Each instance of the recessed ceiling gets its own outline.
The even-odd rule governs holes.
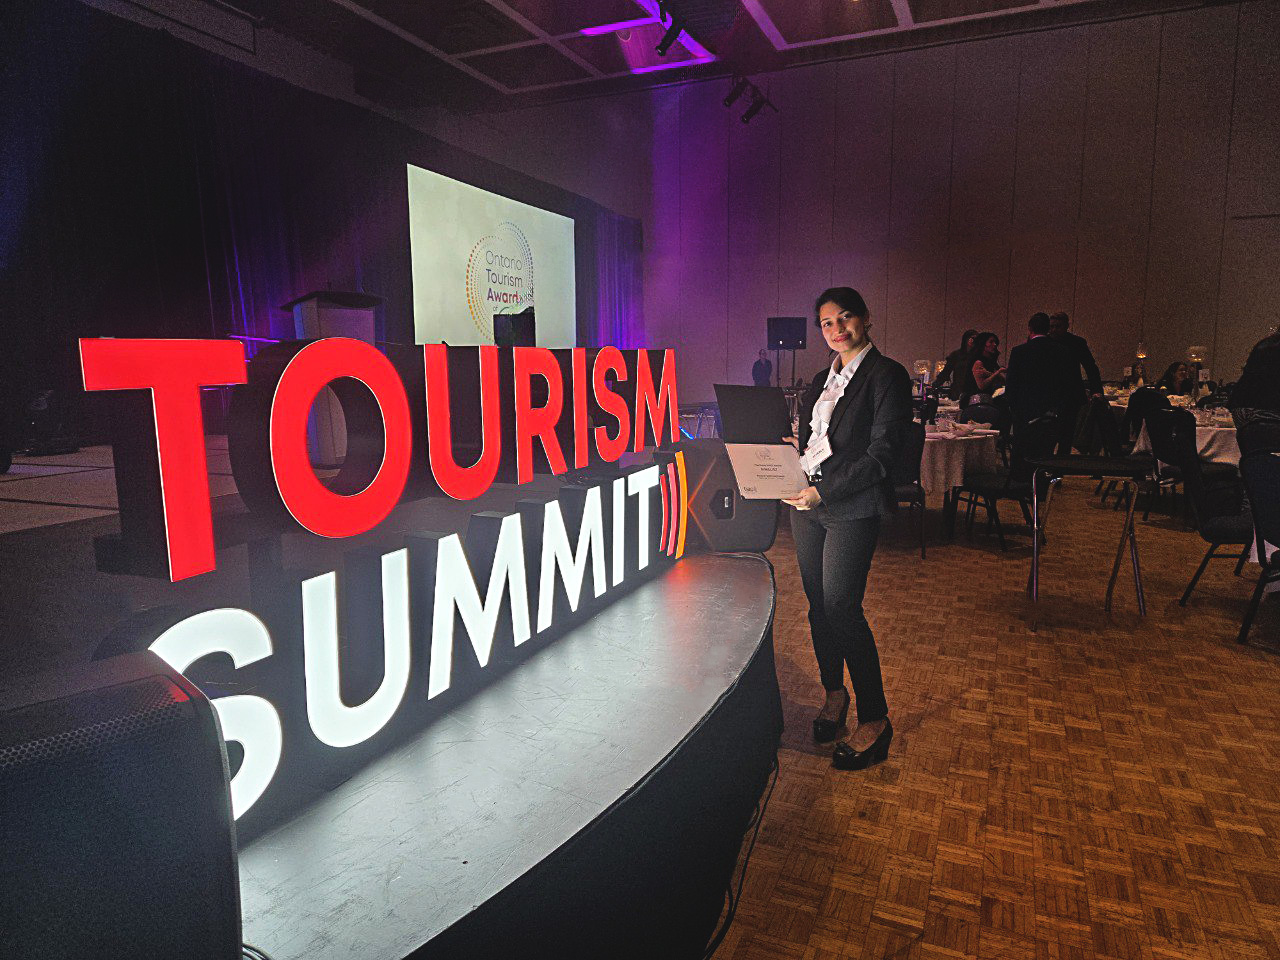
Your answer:
[[[1115,17],[1186,5],[1186,0],[774,0],[664,0],[665,13],[674,13],[684,29],[663,57],[654,50],[667,30],[655,0],[255,0],[257,25],[294,36],[352,64],[360,74],[390,81],[400,96],[487,109],[576,96],[616,92],[666,82],[732,74],[749,75],[815,61]]]

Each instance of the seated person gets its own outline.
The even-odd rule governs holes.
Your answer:
[[[1190,370],[1185,362],[1178,361],[1170,364],[1156,386],[1171,395],[1189,395],[1195,393],[1195,384],[1191,377]]]
[[[991,332],[983,332],[975,338],[973,351],[967,361],[968,366],[960,400],[963,407],[973,402],[989,402],[995,390],[1004,385],[1006,370],[999,362],[999,337]]]

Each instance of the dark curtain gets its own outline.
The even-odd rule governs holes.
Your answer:
[[[76,340],[82,336],[243,337],[270,340],[293,336],[292,318],[278,306],[314,289],[363,291],[383,298],[377,325],[379,339],[413,342],[406,162],[575,218],[577,238],[577,301],[579,342],[638,345],[642,324],[639,302],[639,225],[587,200],[480,159],[350,104],[321,97],[153,31],[67,0],[9,0],[0,25],[0,387],[19,402],[47,386],[60,390],[74,406],[79,386]],[[101,438],[102,427],[82,420],[83,433]]]
[[[596,213],[595,258],[596,306],[595,311],[595,329],[579,339],[585,343],[606,344],[624,347],[645,347],[644,336],[642,260],[642,226],[639,221],[602,209]]]

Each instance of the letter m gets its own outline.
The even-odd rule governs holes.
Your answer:
[[[522,643],[530,637],[530,622],[522,527],[518,513],[501,517],[486,593],[482,602],[463,543],[457,534],[442,537],[435,542],[433,621],[429,674],[428,698],[435,697],[449,688],[452,679],[455,613],[460,616],[480,667],[486,666],[489,660],[505,593],[510,596],[511,623],[515,644]],[[471,521],[473,528],[478,522],[482,525],[500,520],[497,516],[478,514]]]
[[[649,359],[649,351],[640,348],[637,352],[637,367],[635,413],[634,452],[641,452],[650,433],[645,428],[646,416],[652,429],[652,436],[656,444],[662,444],[664,420],[669,421],[670,440],[675,443],[679,438],[679,418],[676,383],[676,365],[673,348],[663,351],[663,362],[660,383],[655,391]]]

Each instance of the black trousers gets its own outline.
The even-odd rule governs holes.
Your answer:
[[[880,527],[880,517],[847,520],[833,518],[824,506],[805,511],[792,510],[792,529],[802,581],[809,604],[809,614],[813,643],[823,686],[828,692],[843,689],[846,664],[851,679],[859,723],[875,722],[888,716],[879,659],[873,635],[863,612],[862,603]]]
[[[1083,405],[1078,405],[1063,410],[1058,423],[1059,437],[1056,451],[1058,456],[1071,456],[1079,422],[1080,416]]]

